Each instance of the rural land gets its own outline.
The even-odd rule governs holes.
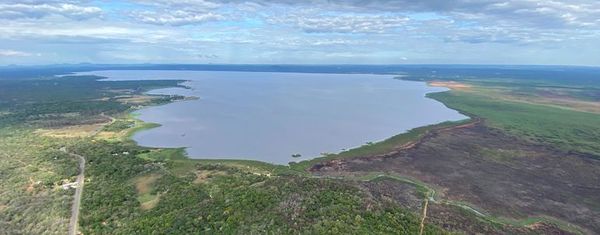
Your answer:
[[[0,234],[359,234],[600,234],[600,69],[589,67],[523,66],[519,67],[445,66],[304,66],[146,65],[130,66],[89,65],[85,66],[9,67],[0,70]],[[427,83],[431,86],[447,87],[448,91],[426,94],[431,98],[469,117],[465,120],[420,127],[379,142],[285,166],[245,160],[202,160],[188,158],[184,149],[141,147],[130,138],[134,133],[157,126],[137,119],[133,112],[146,107],[184,101],[189,97],[147,94],[152,89],[175,87],[186,88],[181,80],[104,81],[101,77],[68,75],[76,72],[108,69],[132,69],[165,70],[173,69],[288,72],[393,74],[399,79]]]

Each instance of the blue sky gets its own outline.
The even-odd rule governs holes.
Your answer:
[[[551,64],[600,66],[600,2],[596,0],[373,0],[159,0],[104,1],[71,0],[1,0],[0,5],[0,64],[111,63],[214,63],[277,64],[409,64],[432,63],[467,64]]]

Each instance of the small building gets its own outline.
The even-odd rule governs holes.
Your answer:
[[[65,191],[66,190],[73,188],[77,188],[78,187],[78,183],[77,182],[73,182],[71,183],[67,183],[62,185],[62,187]]]

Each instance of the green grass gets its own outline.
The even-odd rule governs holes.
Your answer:
[[[451,91],[447,92],[429,94],[428,96],[442,102],[451,108],[465,113],[483,118],[488,126],[501,129],[511,134],[533,141],[548,144],[569,151],[577,151],[600,156],[600,115],[548,106],[502,100],[472,92]]]
[[[140,203],[145,203],[156,199],[157,197],[157,195],[155,195],[148,193],[143,194],[138,196],[138,201],[139,199]]]
[[[427,200],[432,199],[436,196],[436,192],[431,186],[424,183],[416,179],[404,176],[388,174],[379,172],[370,172],[370,173],[357,178],[363,181],[376,181],[381,180],[388,179],[412,185],[415,187],[420,196]]]
[[[162,126],[159,124],[142,122],[141,120],[137,119],[137,115],[132,113],[130,113],[129,118],[132,120],[136,120],[134,126],[128,130],[128,131],[124,138],[127,139],[131,139],[135,133],[145,130],[151,129],[154,128]]]
[[[164,148],[162,149],[156,149],[146,153],[141,154],[138,156],[146,160],[157,161],[163,161],[167,163],[171,171],[177,175],[185,175],[200,165],[219,165],[233,167],[250,172],[264,174],[270,174],[274,175],[279,174],[298,174],[298,172],[294,171],[287,166],[277,165],[259,161],[247,160],[212,159],[190,159],[185,152],[185,148]]]
[[[116,132],[128,129],[134,126],[135,124],[135,122],[130,120],[115,120],[114,122],[108,125],[104,126],[102,130],[105,131]]]

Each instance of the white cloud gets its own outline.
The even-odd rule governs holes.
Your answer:
[[[405,25],[409,20],[407,17],[383,15],[351,15],[347,14],[335,15],[314,14],[308,13],[292,13],[294,14],[271,16],[268,21],[275,24],[290,24],[309,33],[383,33]]]
[[[319,0],[304,1],[283,0],[250,0],[263,5],[286,5],[296,8],[303,8],[307,7],[329,11],[337,11],[357,13],[389,13],[432,12],[439,14],[453,16],[471,16],[471,19],[476,19],[488,24],[498,20],[527,26],[544,27],[600,27],[599,21],[600,17],[600,1],[594,0],[475,0],[421,0],[417,1],[413,0]],[[222,0],[220,1],[243,3],[249,0]]]
[[[5,22],[4,26],[0,28],[0,39],[11,40],[35,40],[42,43],[84,44],[115,43],[158,43],[170,38],[176,39],[181,37],[177,32],[159,29],[150,29],[138,27],[127,27],[123,25],[111,25],[101,22],[99,26],[97,22],[86,24],[82,24],[78,22],[61,22],[61,27],[55,27],[54,22]]]
[[[141,22],[150,24],[163,25],[179,26],[184,25],[206,23],[204,22],[222,20],[226,18],[222,15],[213,13],[214,12],[201,12],[181,10],[174,10],[172,11],[158,11],[160,12],[147,11],[135,12],[131,14],[134,18]]]
[[[210,1],[198,0],[135,0],[133,1],[142,4],[155,6],[162,7],[176,8],[177,7],[193,8],[200,9],[214,9],[222,5],[215,2]]]
[[[129,15],[139,22],[158,25],[182,26],[183,25],[200,24],[211,21],[223,20],[227,18],[220,13],[216,13],[216,9],[220,7],[222,4],[201,0],[159,0],[155,1],[141,0],[137,0],[138,3],[152,7],[152,10],[142,10],[144,11],[134,10]]]
[[[20,57],[37,56],[41,56],[41,54],[34,54],[26,52],[21,51],[9,50],[0,49],[0,56],[7,57]]]
[[[92,18],[100,16],[102,12],[100,8],[92,6],[81,6],[69,3],[55,3],[33,4],[14,3],[12,4],[0,4],[0,18],[11,19],[28,18],[33,19],[37,19],[52,15],[59,15],[76,20],[80,20]]]

